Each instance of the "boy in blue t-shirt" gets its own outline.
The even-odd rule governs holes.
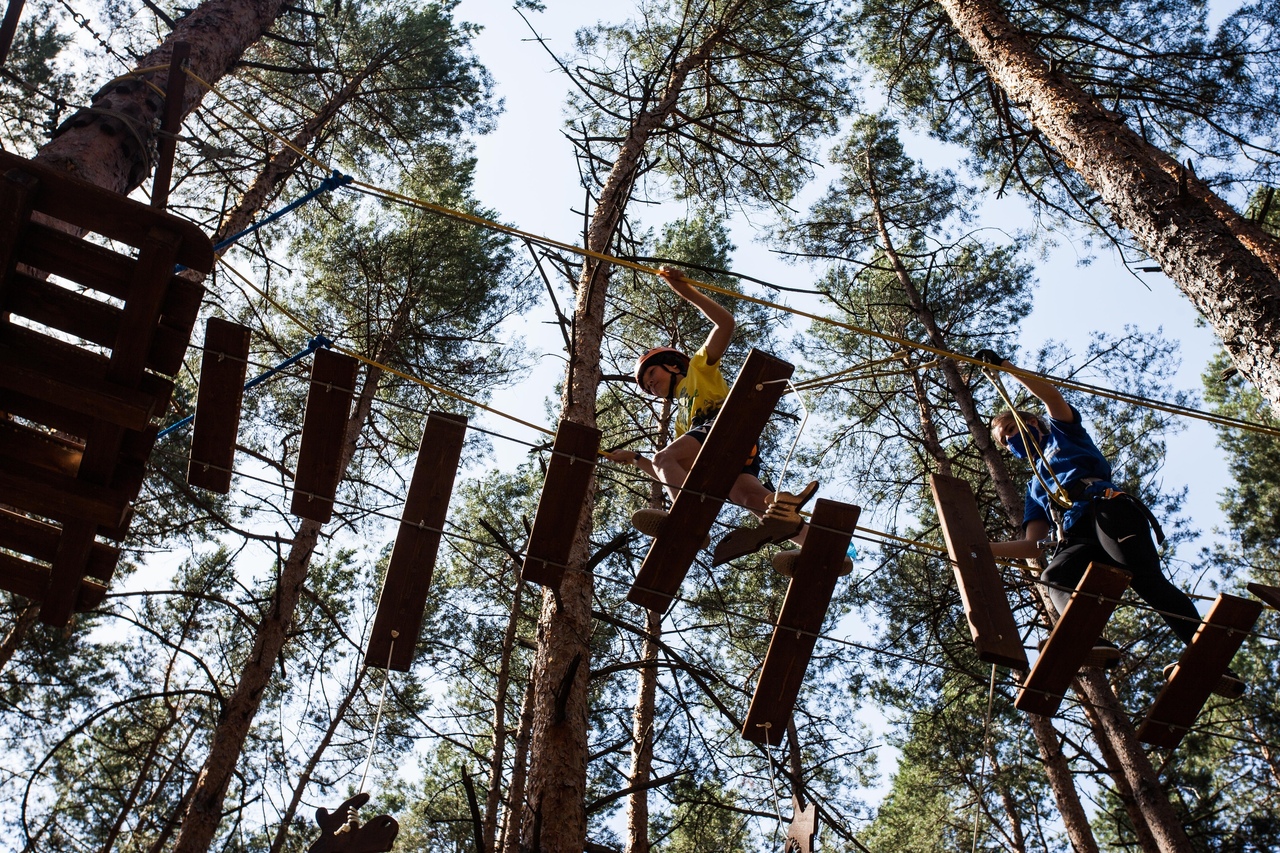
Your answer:
[[[675,406],[675,439],[650,459],[628,449],[601,453],[613,462],[633,465],[663,483],[673,502],[730,391],[718,365],[727,348],[736,324],[732,313],[693,286],[679,270],[664,269],[659,272],[673,292],[699,310],[713,325],[704,343],[691,358],[673,347],[655,347],[636,360],[635,381],[647,394],[672,400]],[[817,491],[818,482],[811,482],[799,494],[769,491],[758,478],[761,471],[757,445],[745,463],[728,496],[730,500],[763,519],[762,532],[769,534],[760,540],[760,545],[788,540],[800,544],[807,529],[796,513]],[[656,536],[668,511],[647,508],[636,511],[631,521],[645,535]],[[774,567],[789,577],[797,552],[785,551],[774,556]]]
[[[1151,532],[1155,521],[1149,510],[1137,499],[1118,490],[1111,480],[1111,466],[1083,427],[1080,414],[1051,383],[1040,379],[1016,376],[1021,383],[1046,406],[1047,421],[1029,412],[1018,412],[1036,449],[1029,449],[1012,412],[1006,411],[992,420],[991,438],[1019,459],[1030,459],[1036,474],[1027,486],[1023,525],[1024,539],[991,544],[993,555],[1008,559],[1038,558],[1052,527],[1058,531],[1049,566],[1040,575],[1056,608],[1062,613],[1091,561],[1114,566],[1132,573],[1130,585],[1137,595],[1157,610],[1180,640],[1189,645],[1200,623],[1200,615],[1189,597],[1165,577]],[[1221,695],[1236,698],[1244,692],[1245,683],[1230,670],[1214,689]],[[1113,667],[1119,660],[1119,649],[1101,637],[1094,648],[1093,658]],[[981,350],[974,356],[993,365],[1013,365],[991,350]],[[1060,488],[1069,507],[1059,506],[1046,490]],[[1167,678],[1174,664],[1164,670]]]

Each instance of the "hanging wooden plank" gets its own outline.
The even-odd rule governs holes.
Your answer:
[[[1048,716],[1056,712],[1072,680],[1085,661],[1128,584],[1130,573],[1099,563],[1090,563],[1015,699],[1015,706],[1022,711]]]
[[[432,411],[428,416],[391,556],[384,581],[365,659],[366,666],[406,671],[410,668],[417,642],[451,494],[465,439],[467,418],[455,414]]]
[[[41,189],[34,208],[52,217],[135,247],[141,247],[152,228],[159,226],[180,236],[180,244],[177,263],[205,274],[212,269],[214,258],[211,243],[202,230],[195,224],[124,198],[114,192],[5,151],[0,151],[0,171],[6,172],[13,169],[32,175],[40,181]]]
[[[661,613],[668,609],[730,491],[778,402],[794,369],[792,365],[754,348],[749,354],[671,509],[660,534],[651,545],[628,597],[629,601]]]
[[[1157,696],[1138,731],[1139,740],[1155,746],[1173,748],[1178,745],[1193,723],[1260,615],[1264,604],[1254,600],[1220,593],[1181,656],[1171,676]]]
[[[1025,670],[1028,664],[1004,585],[983,526],[974,494],[969,484],[958,478],[936,473],[930,476],[930,484],[955,578],[978,657],[985,662]]]
[[[1280,610],[1280,588],[1266,585],[1250,581],[1247,585],[1247,589],[1259,598],[1275,609]]]
[[[783,742],[791,715],[848,550],[860,513],[859,506],[818,498],[781,610],[742,731],[743,737],[752,742],[777,745]]]
[[[585,504],[588,490],[594,473],[602,432],[597,429],[562,419],[558,427],[543,488],[527,548],[522,573],[522,578],[558,590],[569,559],[570,551]]]
[[[306,404],[291,510],[294,515],[326,524],[332,518],[333,502],[341,474],[339,465],[359,364],[355,358],[324,349],[315,352],[310,386]]]
[[[243,394],[250,344],[250,331],[247,327],[212,316],[207,320],[187,477],[188,484],[226,495],[231,485],[236,440],[242,410]]]

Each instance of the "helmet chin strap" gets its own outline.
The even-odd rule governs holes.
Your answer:
[[[675,393],[678,382],[677,377],[681,377],[685,375],[678,367],[670,364],[663,364],[659,366],[666,368],[669,374],[672,378],[669,382],[666,397],[667,400],[674,400]]]

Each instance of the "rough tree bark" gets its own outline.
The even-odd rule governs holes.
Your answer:
[[[521,847],[552,853],[581,853],[586,842],[587,692],[590,660],[591,602],[594,578],[582,568],[587,561],[592,527],[591,498],[595,491],[593,482],[579,522],[566,574],[557,598],[544,590],[538,633],[539,642],[534,664],[534,717],[529,774],[529,794],[522,821]],[[586,234],[586,249],[605,254],[611,246],[626,207],[647,141],[671,116],[689,73],[708,59],[714,47],[724,38],[725,30],[718,27],[673,66],[661,94],[634,119],[603,185]],[[612,266],[588,258],[577,285],[571,352],[561,418],[594,427],[607,288]]]
[[[1050,68],[994,0],[937,0],[993,80],[1103,200],[1117,223],[1128,230],[1188,297],[1213,328],[1235,364],[1280,414],[1280,243],[1238,215],[1170,157],[1141,138],[1076,85]]]
[[[285,9],[287,0],[207,0],[181,19],[160,45],[138,61],[141,79],[131,77],[114,80],[95,95],[90,107],[73,114],[58,130],[54,138],[37,153],[35,159],[95,184],[126,195],[141,185],[151,171],[151,157],[164,99],[144,81],[148,81],[162,92],[168,88],[168,68],[175,42],[184,41],[190,45],[189,70],[200,78],[214,85],[228,73],[250,45],[258,41]],[[185,118],[199,105],[207,91],[192,80],[186,85],[181,115]]]

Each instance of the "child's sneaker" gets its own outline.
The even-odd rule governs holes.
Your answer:
[[[800,553],[798,549],[780,551],[772,557],[772,564],[775,570],[784,576],[789,578],[794,577],[794,568],[798,561]],[[853,567],[853,562],[849,556],[845,556],[838,576],[843,576],[851,574]]]
[[[633,513],[631,520],[634,527],[642,533],[653,538],[657,537],[669,513],[665,510],[653,508],[644,508]],[[703,540],[701,548],[706,549],[710,544],[710,536],[706,535]]]
[[[771,521],[775,522],[779,525],[786,525],[799,524],[802,528],[803,522],[798,513],[799,509],[811,499],[816,492],[819,485],[818,481],[811,481],[797,494],[782,491],[778,491],[772,494],[762,522],[762,527]],[[796,528],[795,532],[799,532],[800,528]]]
[[[1122,652],[1115,644],[1108,640],[1100,637],[1096,640],[1081,666],[1101,668],[1109,670],[1116,668],[1122,659]],[[1038,650],[1042,653],[1048,642],[1048,636],[1038,643]]]
[[[1228,669],[1218,680],[1212,691],[1213,693],[1231,700],[1240,698],[1247,691],[1247,683],[1237,674],[1232,670]],[[1171,679],[1178,665],[1176,662],[1164,666],[1163,675],[1166,681]]]

